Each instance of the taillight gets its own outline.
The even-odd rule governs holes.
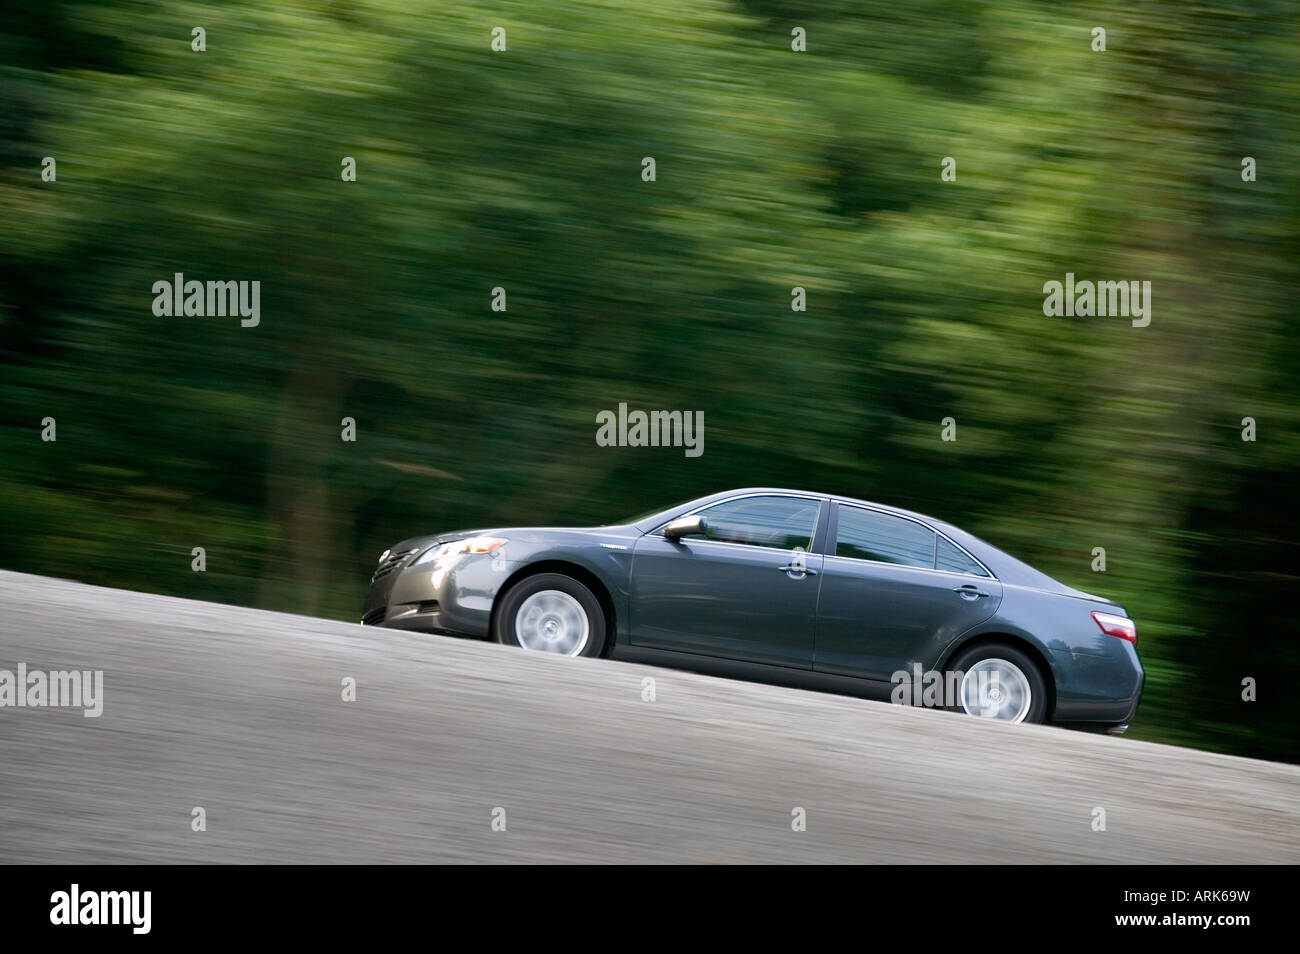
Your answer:
[[[1113,614],[1093,611],[1091,615],[1103,632],[1109,635],[1124,639],[1136,644],[1136,627],[1131,619]]]

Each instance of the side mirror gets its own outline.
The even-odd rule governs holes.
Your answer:
[[[665,527],[663,532],[665,537],[670,540],[677,540],[684,536],[703,534],[708,528],[708,519],[701,515],[691,515],[677,518],[672,521]]]

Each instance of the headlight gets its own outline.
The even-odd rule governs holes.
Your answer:
[[[411,565],[416,566],[468,554],[488,553],[507,543],[508,539],[482,536],[476,536],[431,547],[418,557]]]
[[[391,553],[391,549],[387,549],[382,552],[378,559],[378,563],[382,564],[389,556]]]

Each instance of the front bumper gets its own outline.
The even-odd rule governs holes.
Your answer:
[[[401,554],[394,566],[388,566],[395,558],[391,557],[375,571],[365,602],[361,623],[413,631],[485,637],[489,631],[492,606],[498,591],[514,569],[509,561],[493,560],[489,554],[464,554],[447,564],[436,562],[412,565],[426,547]]]

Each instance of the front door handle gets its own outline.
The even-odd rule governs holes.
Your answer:
[[[953,592],[957,593],[964,599],[969,601],[978,599],[980,597],[986,597],[990,595],[972,584],[968,584],[953,588]]]

